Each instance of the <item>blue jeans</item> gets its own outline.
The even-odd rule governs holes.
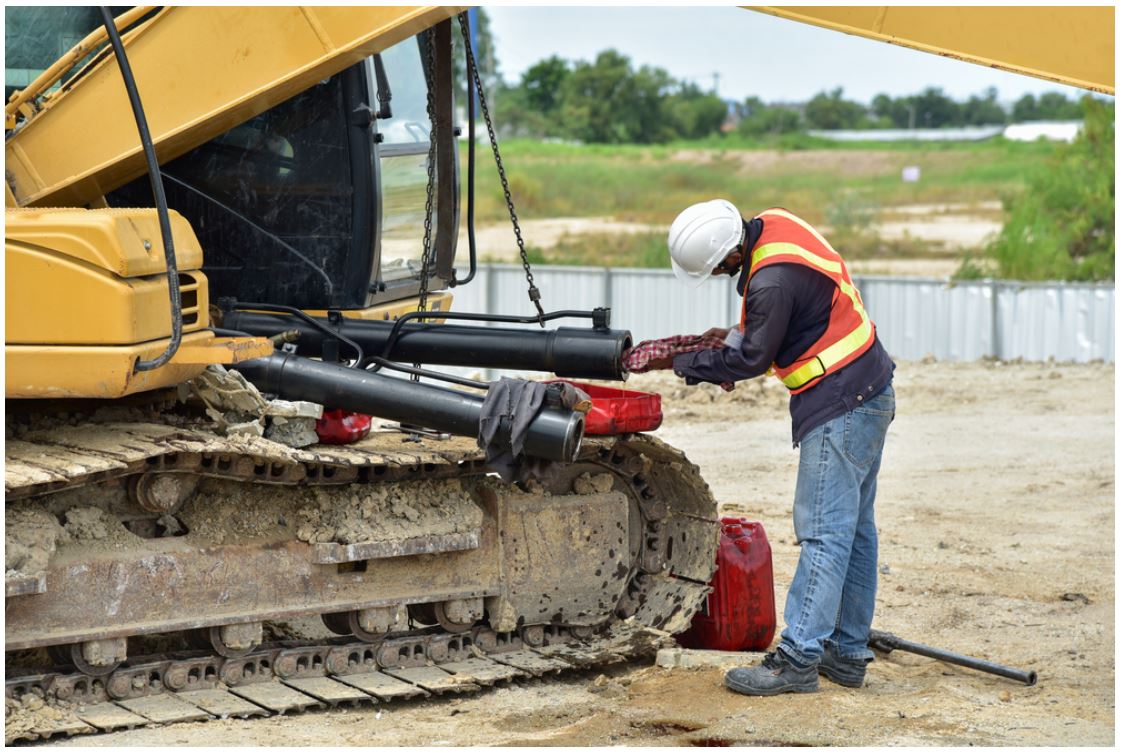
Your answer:
[[[796,663],[804,666],[815,665],[823,654],[825,641],[834,644],[841,657],[851,659],[872,658],[867,643],[874,610],[877,581],[877,536],[874,518],[874,500],[885,435],[895,413],[895,395],[891,384],[861,406],[811,430],[800,443],[800,459],[793,512],[795,533],[801,550],[796,572],[788,593],[784,614],[785,626],[779,648]]]

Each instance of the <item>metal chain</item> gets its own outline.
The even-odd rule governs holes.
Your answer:
[[[433,89],[434,75],[434,59],[435,37],[433,29],[429,29],[426,34],[426,71],[429,84],[427,91],[427,114],[430,122],[429,147],[427,158],[427,179],[424,224],[424,233],[422,247],[420,288],[418,302],[418,311],[426,311],[430,273],[432,245],[432,213],[434,201],[436,150],[436,135],[435,98]],[[419,382],[419,375],[413,374],[409,376],[412,381]],[[415,363],[413,367],[420,368],[421,363]]]
[[[466,13],[460,13],[459,18],[468,65],[473,77],[474,87],[478,95],[480,110],[483,114],[496,164],[526,277],[528,288],[528,296],[537,309],[539,324],[544,327],[544,312],[541,302],[541,294],[535,284],[508,181],[500,153],[496,135],[478,69],[476,65],[471,45]]]

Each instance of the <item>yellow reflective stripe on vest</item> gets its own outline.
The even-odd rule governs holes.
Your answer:
[[[794,256],[803,260],[810,266],[836,276],[835,282],[841,291],[850,301],[861,322],[853,331],[825,349],[800,367],[781,379],[788,389],[795,390],[824,375],[830,368],[861,348],[873,334],[872,325],[862,304],[862,300],[854,286],[844,280],[844,266],[839,262],[823,258],[793,243],[774,242],[759,247],[752,253],[751,264],[752,270],[765,259],[781,255]],[[773,214],[780,214],[795,219],[787,213],[773,210]]]
[[[849,356],[865,344],[872,335],[872,324],[861,310],[861,324],[850,333],[825,349],[815,357],[799,368],[782,378],[782,382],[790,389],[794,390],[823,375],[833,366]]]
[[[783,217],[795,223],[810,233],[824,246],[834,253],[836,252],[829,242],[813,227],[800,218],[780,208],[774,208],[760,213],[759,217],[770,215],[774,215]]]
[[[781,255],[791,255],[800,257],[810,265],[832,274],[841,275],[843,268],[839,262],[823,258],[795,244],[783,242],[772,242],[759,247],[752,253],[751,262],[752,271],[762,261],[770,257]]]

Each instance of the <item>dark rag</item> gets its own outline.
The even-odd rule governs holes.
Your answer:
[[[521,456],[529,426],[545,401],[547,386],[542,383],[504,377],[490,385],[481,410],[477,442],[479,447],[485,450],[488,467],[500,475],[504,482],[512,482],[524,470]],[[510,429],[508,438],[500,430],[505,419]]]
[[[698,335],[681,335],[658,339],[642,341],[623,355],[623,365],[628,372],[643,373],[651,370],[649,363],[655,359],[703,350],[725,348],[724,340],[717,337]],[[726,391],[734,390],[734,383],[726,382],[720,385]]]

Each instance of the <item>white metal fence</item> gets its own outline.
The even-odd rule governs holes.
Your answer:
[[[976,281],[952,283],[940,279],[869,276],[853,277],[888,352],[896,359],[915,360],[930,355],[941,360],[973,360],[986,357],[1040,361],[1114,361],[1114,288],[1113,284],[1025,283],[1010,281]],[[546,310],[612,307],[612,327],[631,330],[636,340],[700,332],[714,325],[725,326],[737,320],[740,302],[732,283],[725,279],[710,281],[695,290],[681,285],[668,270],[622,269],[536,265],[533,270]],[[454,311],[527,314],[535,313],[527,298],[524,271],[517,265],[481,265],[474,282],[454,291]]]

